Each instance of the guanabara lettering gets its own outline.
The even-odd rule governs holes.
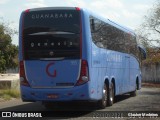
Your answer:
[[[65,18],[73,18],[73,14],[69,13],[59,13],[61,14],[56,13],[53,13],[49,14],[32,14],[31,17],[33,19],[52,19]]]

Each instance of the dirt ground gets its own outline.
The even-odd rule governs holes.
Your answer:
[[[160,120],[160,88],[152,87],[150,86],[152,85],[145,84],[145,86],[143,85],[142,89],[138,91],[138,95],[134,97],[130,97],[130,95],[128,94],[117,96],[116,96],[114,105],[113,106],[107,107],[104,109],[97,109],[93,104],[89,103],[71,103],[59,104],[57,108],[53,108],[53,111],[51,111],[52,117],[60,117],[65,116],[65,118],[73,120],[75,119],[82,120],[80,119],[87,120],[99,119],[110,120],[117,120],[117,118],[105,118],[107,117],[102,115],[110,114],[110,112],[117,113],[123,113],[123,117],[124,115],[125,114],[139,112],[147,112],[154,113],[158,112],[158,117],[154,118],[141,118],[135,117],[137,118],[129,117],[118,118],[120,120],[140,120],[138,119],[147,120]],[[22,102],[21,99],[16,99],[14,100],[4,102],[0,102],[0,111],[27,111],[34,112],[39,111],[44,112],[49,111],[43,107],[40,102],[30,103],[32,102]]]
[[[149,87],[160,88],[160,83],[142,83],[142,87]]]

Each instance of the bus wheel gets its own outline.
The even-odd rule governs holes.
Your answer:
[[[134,91],[130,92],[130,96],[133,97],[137,96],[138,83],[136,81],[136,86]]]
[[[135,97],[137,95],[137,87],[136,87],[135,91],[130,92],[130,95],[131,97]],[[137,85],[136,85],[137,86]]]
[[[107,87],[104,83],[103,91],[103,95],[101,100],[99,101],[98,102],[98,107],[101,109],[105,109],[105,108],[107,104]]]
[[[112,82],[111,81],[111,86],[110,90],[108,86],[108,105],[111,106],[113,105],[114,101],[114,86]]]

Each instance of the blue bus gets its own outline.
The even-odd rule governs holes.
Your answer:
[[[136,90],[141,89],[141,74],[139,60],[140,56],[135,33],[131,30],[108,19],[105,19],[87,10],[77,7],[47,7],[45,8],[40,8],[30,9],[23,11],[20,18],[19,33],[19,53],[20,81],[21,97],[23,101],[32,101],[30,102],[40,101],[48,108],[51,103],[73,101],[95,101],[99,107],[103,109],[108,105],[111,106],[114,102],[114,96],[129,93],[133,96],[136,95]]]

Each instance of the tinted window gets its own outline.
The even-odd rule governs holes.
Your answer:
[[[80,11],[72,10],[43,10],[39,11],[30,11],[29,13],[25,13],[24,22],[23,41],[24,39],[24,53],[25,59],[36,59],[45,58],[62,57],[79,58],[80,56]]]
[[[134,36],[119,29],[115,27],[114,26],[104,22],[92,16],[90,16],[90,26],[92,35],[92,39],[95,44],[99,47],[111,50],[127,53],[130,53],[134,55],[137,55],[137,45],[136,41],[135,36]]]

